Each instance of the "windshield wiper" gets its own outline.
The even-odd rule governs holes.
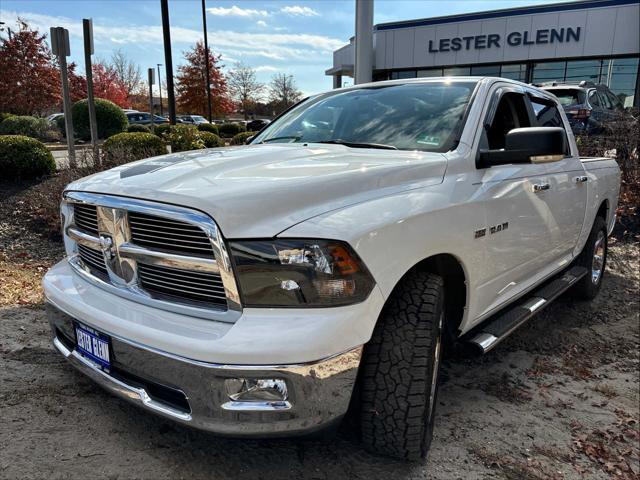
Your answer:
[[[266,139],[258,143],[263,144],[273,142],[279,140],[285,140],[289,139],[294,141],[289,143],[292,143],[303,138],[300,136],[281,136],[279,137],[275,137]]]
[[[344,145],[348,147],[357,148],[374,148],[378,149],[399,150],[395,146],[383,144],[371,143],[352,142],[340,139],[336,139],[332,140],[328,140],[313,142],[309,143],[334,144]]]

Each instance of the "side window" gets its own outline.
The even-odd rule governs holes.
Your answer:
[[[531,127],[524,95],[517,93],[506,93],[500,99],[493,120],[486,130],[486,138],[489,149],[503,149],[505,145],[506,136],[509,131],[516,128]]]
[[[597,90],[590,90],[589,93],[588,98],[589,102],[592,107],[601,107],[601,105],[599,97],[596,91]]]
[[[566,137],[566,130],[559,110],[555,102],[539,99],[540,98],[530,97],[530,102],[536,118],[537,126],[544,127],[559,127],[564,129]],[[570,156],[570,149],[568,139],[566,142],[565,155]]]
[[[603,106],[607,109],[610,110],[614,109],[614,105],[613,105],[608,97],[607,98],[606,92],[602,91],[598,93],[600,98]]]
[[[533,109],[539,126],[548,127],[564,127],[560,113],[554,103],[544,102],[535,98],[531,98],[531,104]]]
[[[607,92],[604,92],[609,100],[613,106],[614,109],[622,109],[623,107],[618,97],[611,92],[609,91],[605,91]]]

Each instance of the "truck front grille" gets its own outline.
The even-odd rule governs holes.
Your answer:
[[[105,262],[104,257],[101,251],[93,249],[84,245],[78,245],[78,251],[79,255],[83,262],[95,275],[96,271],[100,277],[108,277],[107,268]]]
[[[77,227],[86,233],[96,236],[98,235],[97,207],[94,205],[78,203],[74,205],[74,220]]]
[[[79,192],[66,192],[65,200],[74,213],[63,218],[67,219],[64,228],[66,237],[76,242],[69,254],[70,264],[83,274],[99,279],[98,285],[126,298],[180,313],[219,320],[232,321],[238,318],[241,310],[237,288],[222,238],[214,221],[203,213],[181,207],[125,198]]]
[[[184,300],[220,306],[226,306],[226,297],[223,282],[219,274],[178,269],[138,263],[138,275],[141,286],[149,293],[161,299],[185,301]]]
[[[174,253],[201,256],[208,256],[213,257],[214,253],[209,239],[202,229],[197,226],[184,222],[136,212],[129,212],[128,217],[132,240],[135,244]]]

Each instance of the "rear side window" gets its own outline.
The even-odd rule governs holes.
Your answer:
[[[615,96],[612,92],[608,91],[604,92],[605,93],[608,99],[609,99],[613,106],[613,108],[619,109],[623,108],[623,107],[620,101],[617,96]]]
[[[538,126],[549,127],[564,127],[560,113],[558,109],[554,103],[539,100],[535,98],[531,98],[531,104],[538,122]]]
[[[560,112],[555,102],[546,100],[539,99],[534,97],[530,97],[530,102],[537,121],[537,126],[544,127],[560,127],[565,129]],[[569,142],[566,141],[565,155],[570,155]],[[565,137],[566,135],[566,129],[565,131]]]
[[[549,92],[555,95],[558,99],[559,103],[563,106],[567,106],[579,104],[584,104],[586,95],[584,91],[579,89],[550,89]]]
[[[614,109],[614,106],[609,98],[607,97],[606,92],[602,91],[603,92],[598,92],[601,100],[603,104],[606,109]]]
[[[596,91],[597,90],[591,90],[588,95],[589,103],[593,106],[600,107],[601,103],[598,95]]]

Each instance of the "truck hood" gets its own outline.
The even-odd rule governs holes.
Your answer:
[[[264,144],[185,152],[160,156],[120,166],[79,180],[69,185],[66,190],[117,195],[149,200],[194,208],[205,212],[215,220],[226,238],[272,237],[295,224],[328,211],[406,190],[441,183],[446,169],[445,155],[437,153],[410,151],[359,149],[338,145],[310,144]]]

